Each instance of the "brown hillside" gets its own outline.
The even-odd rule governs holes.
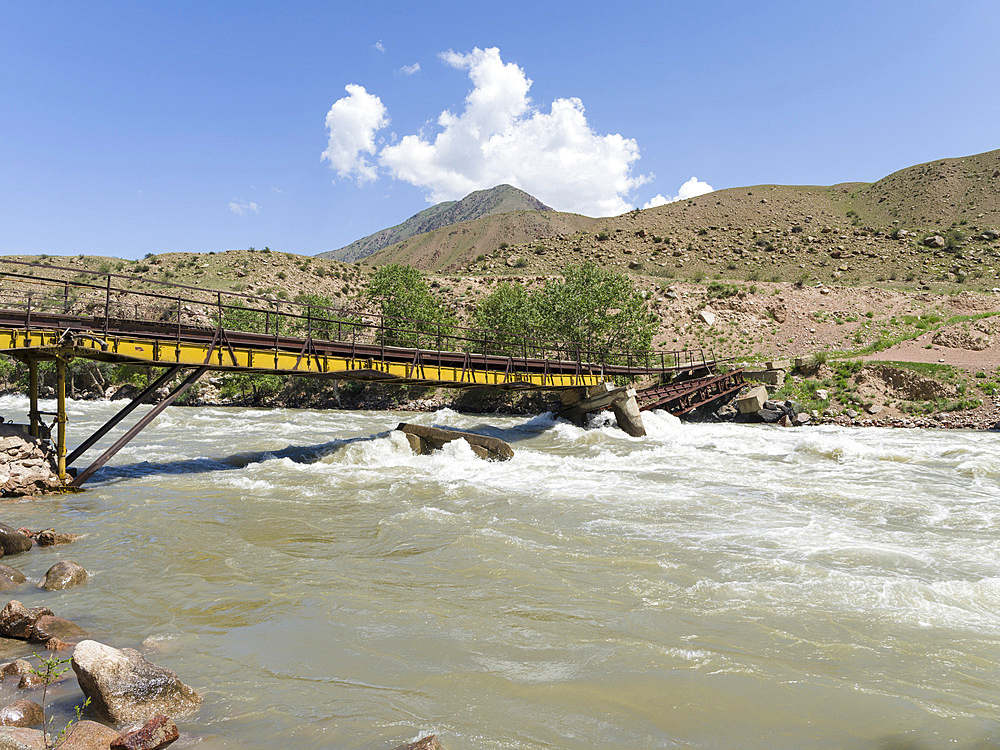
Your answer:
[[[972,224],[980,223],[994,227],[1000,225],[1000,149],[967,157],[938,160],[903,169],[857,191],[853,197],[853,205],[863,222],[883,226],[897,222],[901,225],[926,227],[947,225],[964,220]]]
[[[462,268],[482,253],[506,245],[529,243],[542,238],[583,231],[590,228],[595,220],[581,215],[549,211],[515,211],[463,222],[413,237],[381,250],[366,258],[362,262],[377,265],[400,263],[431,271],[450,271]]]
[[[542,217],[530,212],[490,217],[438,230],[387,248],[369,259],[371,264],[404,263],[426,270],[483,273],[554,273],[569,263],[589,260],[647,275],[684,279],[796,280],[805,283],[897,283],[908,286],[968,280],[985,289],[998,284],[997,242],[982,237],[983,231],[1000,229],[1000,150],[974,156],[942,160],[901,170],[875,183],[846,183],[828,187],[763,185],[728,189],[684,201],[601,220],[552,212]],[[921,242],[926,236],[950,233],[948,249],[928,248]],[[900,239],[893,236],[900,228],[907,232]]]

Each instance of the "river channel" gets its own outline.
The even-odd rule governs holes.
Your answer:
[[[87,586],[57,593],[27,587],[13,595],[31,606],[43,603],[116,647],[132,647],[175,671],[206,698],[198,715],[179,721],[184,735],[175,748],[387,748],[435,731],[448,750],[467,748],[1000,748],[1000,433],[686,424],[660,412],[645,416],[649,437],[632,439],[609,424],[585,430],[545,417],[204,408],[170,408],[94,478],[88,492],[3,505],[3,520],[14,526],[49,527],[86,535],[69,547],[43,548],[5,561],[36,580],[58,559],[71,558],[93,573]],[[400,420],[470,429],[506,439],[517,453],[509,463],[483,463],[461,441],[432,456],[413,456],[393,428]],[[116,404],[70,402],[71,447],[115,412]],[[0,415],[23,420],[25,399],[3,397]],[[56,711],[68,711],[79,694],[73,681],[56,696]]]

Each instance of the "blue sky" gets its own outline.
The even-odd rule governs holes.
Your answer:
[[[1000,148],[1000,53],[992,39],[1000,25],[1000,4],[994,0],[883,2],[526,3],[267,3],[237,2],[0,3],[0,253],[101,254],[135,258],[148,252],[221,250],[254,246],[307,254],[333,249],[398,222],[443,197],[501,176],[517,182],[558,209],[637,206],[674,197],[692,176],[716,189],[762,183],[817,184],[876,179],[910,164]]]

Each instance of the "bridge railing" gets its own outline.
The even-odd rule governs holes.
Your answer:
[[[179,339],[185,329],[223,330],[274,336],[276,343],[283,337],[347,343],[397,349],[468,353],[483,356],[500,356],[524,360],[552,360],[601,367],[617,375],[642,374],[696,367],[715,360],[702,349],[647,352],[617,352],[573,342],[547,341],[521,336],[498,335],[482,329],[400,317],[388,317],[353,306],[327,307],[308,300],[298,301],[194,287],[157,279],[1,258],[16,270],[0,270],[0,310],[19,311],[29,327],[32,315],[48,314],[88,319],[92,327],[108,332],[130,322],[143,322],[174,331]],[[69,272],[74,276],[59,278],[53,272]]]

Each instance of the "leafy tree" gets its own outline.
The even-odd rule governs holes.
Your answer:
[[[374,274],[365,294],[377,304],[383,317],[384,326],[379,333],[380,343],[393,346],[417,347],[434,345],[438,335],[448,335],[453,331],[456,321],[440,300],[433,295],[425,280],[417,269],[407,266],[393,264],[380,267]]]
[[[478,301],[474,315],[475,326],[490,333],[488,346],[490,353],[515,355],[524,351],[524,341],[537,337],[536,318],[531,297],[525,287],[518,283],[503,282],[497,289]]]
[[[221,395],[227,398],[233,398],[239,395],[244,401],[250,396],[255,402],[265,397],[272,396],[280,392],[284,385],[284,379],[278,375],[245,373],[231,373],[223,376],[222,383],[220,390]]]
[[[233,330],[254,333],[265,333],[267,318],[265,311],[249,307],[239,300],[233,301],[224,303],[222,314],[222,327],[227,330]]]
[[[315,293],[299,293],[293,300],[301,306],[294,310],[296,316],[304,316],[300,318],[294,318],[291,327],[292,332],[305,335],[311,323],[305,317],[311,318],[312,335],[317,338],[332,338],[332,332],[337,331],[336,320],[332,310],[333,302],[329,297]]]
[[[551,340],[580,344],[583,349],[603,355],[616,351],[645,352],[649,350],[656,327],[656,320],[647,309],[644,298],[626,275],[598,267],[593,262],[564,268],[562,280],[551,280],[531,296],[538,319],[539,333]]]

